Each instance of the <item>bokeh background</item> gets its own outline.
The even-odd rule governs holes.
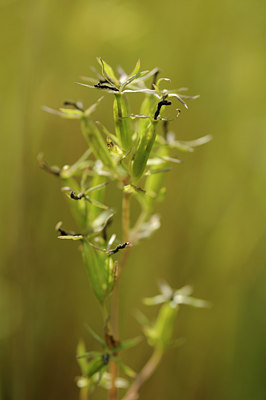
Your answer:
[[[76,343],[82,336],[89,347],[94,345],[84,329],[84,323],[90,323],[99,333],[102,329],[98,306],[89,288],[85,271],[75,243],[58,242],[54,229],[56,222],[62,220],[70,227],[73,221],[56,179],[41,171],[35,158],[41,150],[49,163],[61,165],[72,163],[86,147],[76,122],[62,120],[41,111],[42,104],[57,108],[65,99],[82,100],[89,106],[100,94],[74,84],[81,75],[90,75],[90,65],[96,65],[96,56],[100,56],[114,66],[122,65],[129,73],[140,57],[143,69],[161,68],[164,76],[171,77],[173,87],[190,87],[190,93],[202,95],[171,126],[180,139],[190,139],[207,134],[213,134],[213,141],[192,154],[179,156],[185,161],[167,176],[167,199],[158,209],[162,218],[162,228],[152,238],[134,249],[121,288],[123,299],[120,327],[122,338],[135,336],[139,329],[133,313],[137,308],[152,315],[141,303],[141,297],[157,293],[157,278],[164,278],[176,288],[188,283],[195,287],[195,295],[212,301],[212,310],[181,309],[176,335],[187,339],[183,346],[167,353],[160,368],[142,390],[142,399],[225,400],[264,400],[266,396],[265,366],[266,352],[266,323],[265,316],[266,294],[266,218],[265,207],[266,161],[265,75],[266,67],[266,2],[262,0],[225,0],[221,2],[208,0],[175,1],[81,0],[72,1],[32,0],[0,0],[1,54],[0,73],[1,95],[1,127],[0,176],[1,180],[0,339],[0,400],[79,399],[74,377],[80,373],[75,360]],[[150,350],[143,345],[137,350],[128,351],[128,362],[137,369],[145,362]],[[112,129],[111,100],[108,96],[94,116]],[[104,392],[99,392],[94,399],[105,398]],[[111,205],[117,198],[109,197]]]

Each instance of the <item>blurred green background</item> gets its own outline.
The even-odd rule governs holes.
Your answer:
[[[122,65],[129,73],[139,57],[144,70],[159,66],[164,75],[172,79],[171,87],[190,87],[190,93],[202,95],[171,126],[180,139],[190,139],[207,134],[213,134],[213,141],[192,154],[179,156],[185,161],[167,176],[167,200],[158,208],[162,218],[162,228],[150,240],[139,245],[133,251],[122,283],[121,336],[127,338],[137,334],[139,329],[133,311],[140,308],[148,314],[141,302],[142,297],[157,293],[157,278],[165,278],[175,287],[192,283],[196,295],[212,302],[212,310],[181,309],[176,335],[186,339],[185,344],[175,351],[168,352],[160,368],[142,390],[142,399],[225,400],[264,400],[266,396],[265,368],[266,350],[266,323],[265,316],[266,294],[266,218],[265,207],[266,161],[265,75],[266,67],[266,0],[212,1],[208,0],[174,1],[104,1],[0,0],[1,52],[0,74],[1,102],[1,196],[0,323],[0,400],[79,399],[74,379],[80,372],[75,360],[76,343],[80,337],[85,338],[88,346],[95,346],[83,328],[88,321],[99,333],[101,328],[98,306],[88,286],[86,273],[75,243],[58,242],[54,229],[56,222],[62,220],[69,226],[73,225],[71,216],[56,179],[44,173],[38,167],[36,157],[41,150],[49,163],[61,165],[72,163],[86,147],[76,122],[61,120],[42,112],[41,105],[59,107],[65,99],[82,100],[89,106],[100,94],[74,84],[81,75],[90,75],[89,65],[96,65],[96,56],[100,56],[112,65]],[[128,350],[128,363],[138,369],[145,363],[149,350],[142,344],[138,350]],[[108,96],[94,115],[112,129],[111,100]],[[105,398],[104,393],[99,392],[94,399]]]

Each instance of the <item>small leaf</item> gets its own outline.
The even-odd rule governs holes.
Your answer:
[[[89,116],[95,111],[97,107],[104,97],[103,95],[102,97],[100,97],[97,101],[97,102],[92,105],[87,109],[86,109],[84,113],[86,117],[87,116],[88,117]]]
[[[113,134],[109,132],[109,131],[100,121],[96,121],[96,124],[100,127],[102,131],[106,136],[106,137],[110,137],[117,145],[119,145],[119,141],[117,137]]]
[[[93,358],[97,356],[99,356],[103,353],[94,351],[86,352],[85,350],[85,352],[78,355],[77,354],[77,359],[89,358]]]
[[[111,354],[134,347],[138,344],[139,344],[142,339],[141,337],[134,337],[136,338],[129,339],[124,341],[113,349],[112,348]]]
[[[78,170],[83,168],[84,166],[84,164],[92,152],[92,151],[90,148],[85,151],[85,152],[73,165],[69,166],[64,166],[62,169],[61,173],[61,177],[64,179],[68,179],[74,175],[75,175]]]
[[[96,333],[94,331],[90,326],[86,324],[85,327],[86,329],[89,333],[97,342],[101,344],[102,347],[105,347],[105,341]]]
[[[172,168],[163,168],[159,169],[154,169],[147,171],[145,175],[151,175],[160,173],[164,173],[168,172],[172,170]]]
[[[138,240],[150,237],[152,233],[153,233],[160,228],[160,219],[158,215],[152,215],[149,220],[143,223],[140,227],[138,232],[137,239]]]
[[[100,208],[104,210],[107,210],[109,207],[94,199],[86,195],[85,198],[87,201],[95,206]]]
[[[122,371],[128,376],[132,378],[133,378],[136,376],[136,372],[133,369],[126,365],[121,361],[117,358],[115,357],[111,357],[112,360],[117,363],[117,364]]]
[[[133,70],[129,76],[130,77],[131,77],[137,74],[138,72],[139,74],[140,66],[140,60],[139,58]]]
[[[87,194],[94,191],[97,191],[106,187],[109,183],[110,182],[107,182],[91,187],[84,192],[84,194]]]
[[[107,93],[109,93],[114,94],[114,90],[111,89],[113,88],[106,88],[95,85],[95,86],[83,83],[77,82],[74,83],[77,84],[81,86],[88,87],[94,89],[99,89]],[[118,91],[118,89],[115,90]]]
[[[155,68],[149,72],[144,76],[139,78],[134,82],[136,83],[140,83],[144,82],[155,75],[159,71],[158,68]]]
[[[157,85],[159,89],[161,82],[171,82],[171,79],[167,78],[161,78],[157,81],[156,85]]]
[[[97,59],[102,68],[102,75],[107,79],[110,84],[114,84],[118,87],[119,86],[119,82],[116,77],[111,66],[104,61],[101,57],[97,58]]]
[[[133,82],[137,79],[147,74],[148,72],[149,71],[145,71],[137,73],[136,74],[129,77],[128,78],[121,86],[120,91],[123,91],[125,87],[129,85],[129,84]]]
[[[161,97],[156,93],[156,91],[155,90],[144,88],[146,89],[127,89],[122,92],[125,93],[140,93],[151,94],[159,98]]]
[[[79,110],[67,109],[63,109],[62,107],[59,111],[46,106],[43,106],[42,109],[47,112],[52,114],[57,115],[63,118],[70,119],[81,119],[83,112]]]

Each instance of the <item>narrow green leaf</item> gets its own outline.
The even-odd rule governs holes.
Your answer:
[[[141,337],[137,337],[123,341],[120,345],[116,346],[112,351],[111,349],[111,354],[115,354],[114,353],[134,347],[138,344],[139,344],[142,339]]]
[[[75,175],[79,169],[83,169],[84,167],[84,163],[85,163],[92,152],[92,150],[91,149],[87,149],[85,152],[73,165],[69,166],[64,166],[62,169],[61,173],[61,177],[64,179],[68,179]]]
[[[87,117],[91,115],[96,109],[97,107],[104,97],[103,95],[102,97],[100,97],[97,101],[97,102],[92,105],[87,109],[85,110],[84,115]]]
[[[63,109],[62,107],[59,111],[46,106],[43,106],[42,109],[47,112],[51,114],[57,115],[63,118],[70,119],[81,119],[83,112],[79,110],[67,109]]]
[[[86,329],[92,337],[93,338],[99,343],[100,343],[103,348],[105,347],[105,341],[93,330],[90,326],[86,324],[85,327]]]
[[[100,127],[102,131],[106,136],[106,137],[110,137],[115,143],[119,145],[120,143],[118,139],[115,135],[110,132],[109,131],[100,121],[96,121],[96,124]]]
[[[101,57],[97,58],[97,59],[99,63],[102,68],[102,75],[107,79],[109,83],[113,84],[118,87],[119,87],[119,82],[114,73],[112,67],[108,64],[101,58]]]
[[[99,356],[103,353],[94,351],[86,352],[85,350],[85,352],[78,355],[77,354],[77,359],[89,358],[93,358],[97,356]]]
[[[109,183],[110,182],[106,182],[99,184],[95,186],[93,186],[87,189],[84,193],[87,194],[92,192],[97,191],[106,187]]]
[[[129,76],[130,77],[131,77],[137,74],[138,72],[139,74],[140,68],[140,59],[138,59],[136,64],[133,70]]]
[[[132,378],[134,378],[136,376],[136,372],[133,369],[126,365],[116,357],[114,357],[112,356],[111,358],[119,367],[126,375]]]
[[[153,169],[146,172],[146,175],[151,175],[164,173],[168,172],[172,170],[172,168],[161,168],[159,169]]]
[[[95,206],[104,210],[107,210],[109,207],[94,199],[88,196],[85,196],[85,198],[87,201]]]
[[[147,74],[149,72],[147,71],[142,71],[144,72],[139,72],[134,75],[133,75],[129,77],[128,78],[121,86],[120,91],[122,92],[126,86],[127,86],[133,82],[137,79]]]

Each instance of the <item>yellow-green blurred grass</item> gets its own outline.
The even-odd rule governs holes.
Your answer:
[[[90,75],[89,66],[95,63],[95,56],[101,56],[113,65],[120,64],[128,71],[140,56],[144,70],[156,65],[172,78],[172,87],[188,86],[192,94],[200,94],[201,98],[192,104],[172,126],[181,138],[189,139],[208,133],[213,134],[213,142],[182,158],[185,162],[167,176],[167,199],[159,208],[162,218],[162,228],[151,240],[140,245],[132,254],[121,289],[124,299],[121,309],[121,332],[124,337],[134,336],[139,330],[132,313],[135,307],[147,312],[139,299],[156,293],[156,277],[163,277],[176,287],[189,283],[194,285],[196,295],[211,301],[214,307],[208,311],[181,309],[177,334],[186,338],[186,344],[166,357],[161,368],[143,390],[143,398],[224,399],[263,400],[266,395],[263,362],[266,352],[265,339],[265,197],[266,149],[265,132],[265,1],[213,2],[209,1],[175,2],[84,1],[66,2],[11,0],[1,2],[1,159],[1,250],[0,399],[72,399],[78,396],[73,379],[78,369],[74,356],[76,344],[81,335],[86,338],[83,323],[89,321],[95,330],[101,330],[96,303],[87,285],[85,270],[75,244],[58,242],[53,228],[57,221],[62,220],[70,227],[73,222],[56,181],[38,169],[36,157],[41,150],[49,162],[60,165],[73,162],[86,147],[76,122],[61,121],[40,111],[43,104],[56,108],[66,99],[81,99],[89,105],[96,99],[95,93],[73,84],[82,75]],[[105,98],[95,116],[111,129],[111,99]],[[146,351],[141,347],[139,352],[128,352],[132,364],[140,368]]]

